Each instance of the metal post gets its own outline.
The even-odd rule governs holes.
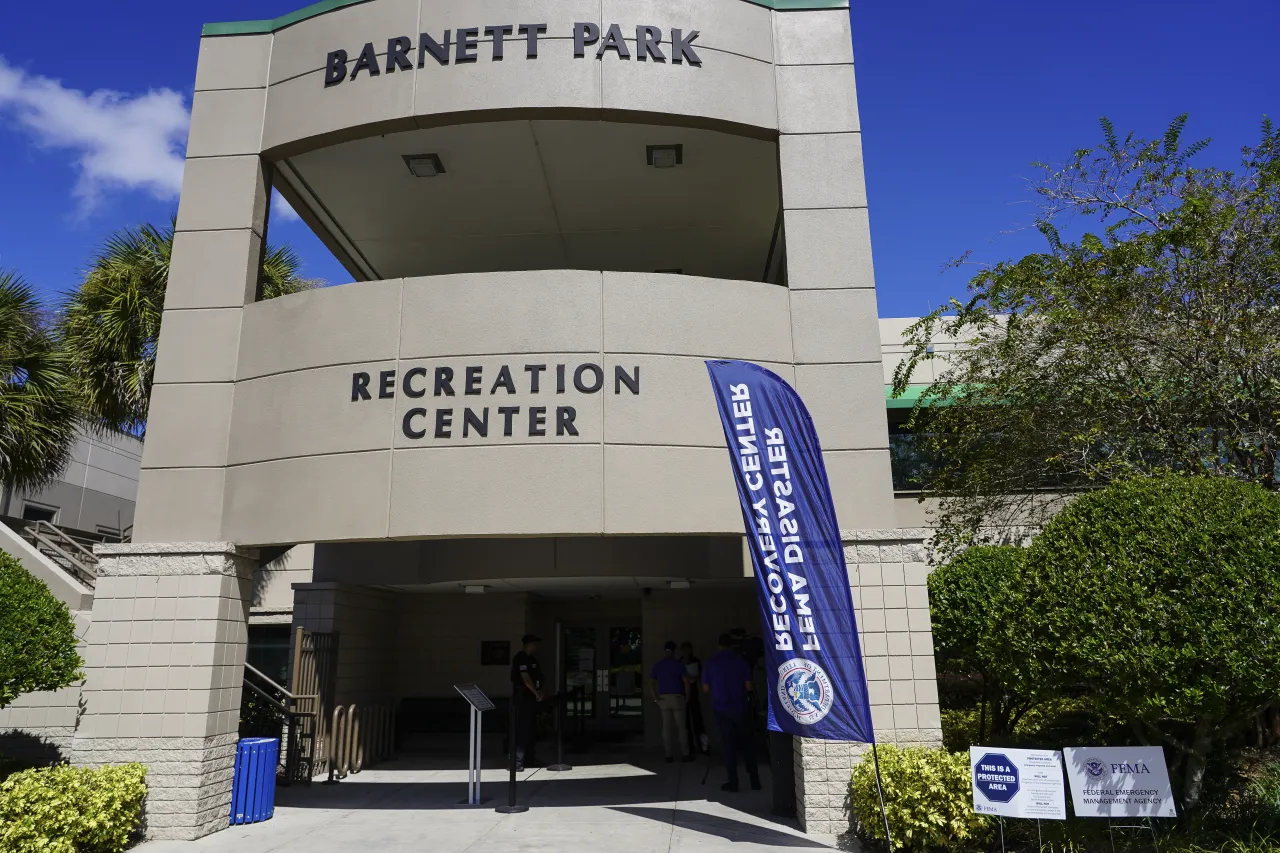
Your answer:
[[[468,805],[476,805],[478,801],[475,790],[475,778],[477,770],[476,755],[477,714],[475,708],[471,706],[470,711],[469,751],[468,762]]]
[[[1005,844],[1004,823],[1004,819],[1002,815],[998,817],[1000,830],[1001,846],[1002,853],[1005,853]]]
[[[555,711],[555,728],[557,759],[555,763],[546,767],[547,771],[561,772],[573,769],[571,765],[564,763],[563,740],[564,685],[562,679],[562,643],[564,630],[558,622],[556,628],[556,654],[555,677],[556,690],[554,700],[556,704]]]
[[[496,807],[495,811],[502,814],[522,813],[528,810],[528,806],[516,804],[516,790],[517,786],[516,767],[517,738],[518,734],[517,718],[519,703],[517,698],[513,695],[510,705],[509,746],[509,771],[508,804]],[[516,689],[524,689],[523,685],[519,685]]]
[[[884,797],[876,743],[873,741],[872,746],[874,767],[877,789],[886,837],[886,843],[891,851],[893,847],[885,802]]]

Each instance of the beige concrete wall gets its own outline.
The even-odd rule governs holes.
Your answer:
[[[383,132],[450,121],[453,114],[484,110],[576,110],[599,115],[607,111],[644,111],[775,129],[779,120],[771,65],[775,50],[770,11],[742,0],[706,0],[696,5],[658,1],[638,7],[618,0],[576,0],[566,3],[538,0],[521,2],[518,16],[506,4],[454,0],[379,0],[309,19],[270,36],[246,37],[244,47],[215,45],[210,49],[257,58],[264,47],[269,49],[269,69],[253,64],[267,90],[261,143],[263,151],[292,154],[365,132],[355,129],[373,125]],[[442,38],[444,30],[517,18],[524,22],[547,22],[549,29],[539,40],[538,59],[525,60],[525,41],[517,35],[506,38],[505,61],[490,61],[492,39],[480,35],[477,63],[440,66],[431,58],[424,69],[385,74],[386,40],[402,34],[414,40],[414,58],[420,31]],[[574,57],[571,25],[577,21],[620,24],[634,58],[636,25],[658,25],[664,30],[664,52],[669,52],[671,28],[701,31],[695,46],[703,65],[595,59],[595,45],[584,59]],[[353,62],[366,42],[374,43],[384,73],[373,79],[366,75],[326,89],[323,68],[329,51],[344,48]],[[235,107],[247,117],[260,115],[261,99],[243,96]],[[207,43],[242,39],[204,39]]]
[[[708,357],[738,357],[767,364],[794,382],[787,290],[772,285],[667,275],[554,271],[465,275],[364,283],[290,296],[245,307],[229,436],[224,529],[236,541],[257,543],[426,536],[627,533],[738,533],[742,522],[723,455],[723,436],[702,361]],[[866,502],[860,458],[885,440],[874,431],[838,428],[846,413],[835,407],[814,406],[829,428],[833,477],[846,476],[845,512],[856,525]],[[461,433],[464,407],[489,408],[490,435],[436,439],[432,419],[441,406],[454,410],[453,432]],[[565,394],[555,393],[555,365],[601,364],[606,378],[601,392],[584,395],[567,382]],[[395,371],[394,397],[352,402],[352,376]],[[549,435],[530,437],[525,414],[534,404],[548,408]],[[440,366],[454,370],[456,397],[434,397],[431,381]],[[425,398],[407,397],[402,379],[414,367],[427,370]],[[562,404],[575,408],[577,435],[555,435],[555,411]],[[838,365],[815,375],[819,384],[858,379],[857,369]],[[511,437],[499,436],[498,406],[520,406]],[[473,366],[482,369],[482,393],[470,398],[462,392],[464,371]],[[416,406],[429,411],[414,424],[428,431],[420,440],[405,436],[403,418]],[[641,376],[638,396],[615,382],[615,367]],[[517,392],[491,391],[503,365],[510,367]],[[548,364],[538,395],[531,392],[529,364]],[[183,440],[176,435],[151,438],[160,445]]]
[[[59,690],[34,692],[20,696],[8,706],[0,710],[0,755],[12,758],[39,760],[70,760],[72,753],[73,740],[79,718],[83,681]],[[87,637],[91,620],[91,611],[73,611],[72,616],[75,622],[79,653],[84,657],[87,651]]]

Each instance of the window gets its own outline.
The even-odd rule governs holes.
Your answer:
[[[24,503],[21,519],[34,522],[39,521],[54,523],[58,512],[58,507],[51,507],[30,503]]]

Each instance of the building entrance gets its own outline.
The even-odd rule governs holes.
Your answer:
[[[640,736],[644,729],[644,685],[642,629],[638,618],[619,622],[575,623],[562,626],[561,692],[565,699],[565,723],[568,735],[579,740],[621,740],[630,735]]]

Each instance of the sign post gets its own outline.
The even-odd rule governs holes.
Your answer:
[[[475,683],[454,685],[455,690],[467,701],[470,707],[470,724],[468,786],[467,798],[462,804],[475,806],[481,804],[481,770],[482,712],[495,709],[495,705]]]
[[[972,796],[975,813],[998,816],[1003,851],[1004,847],[1004,818],[1008,817],[1036,819],[1038,835],[1040,819],[1066,820],[1065,785],[1063,780],[1061,753],[1056,751],[982,747],[976,746],[970,748]]]

